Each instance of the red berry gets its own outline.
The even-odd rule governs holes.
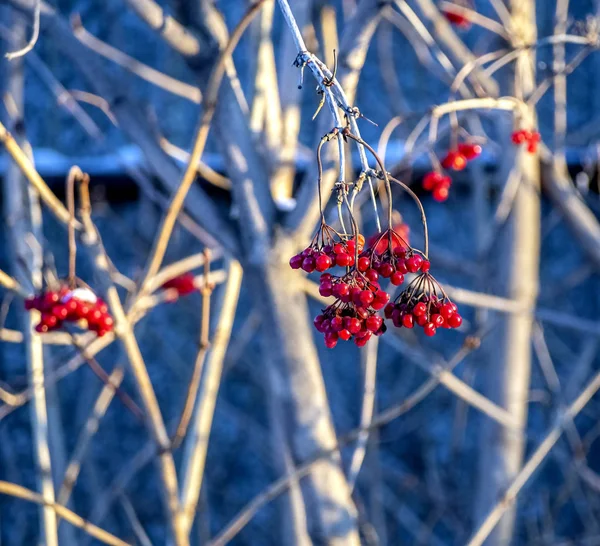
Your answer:
[[[442,159],[441,163],[444,168],[447,169],[451,168],[453,166],[455,158],[457,154],[457,152],[453,151],[449,151],[446,156]]]
[[[350,286],[345,283],[341,282],[333,286],[333,293],[336,297],[341,298],[341,297],[349,295],[350,291]]]
[[[420,302],[415,305],[413,309],[413,313],[416,317],[423,316],[425,315],[427,311],[427,307],[425,303],[424,302]]]
[[[366,326],[369,331],[374,332],[372,333],[377,332],[380,328],[383,322],[382,318],[377,315],[371,315],[366,321]]]
[[[402,317],[402,325],[406,328],[410,329],[414,327],[414,316],[411,314],[407,314]]]
[[[346,317],[344,320],[344,328],[348,330],[350,333],[355,334],[361,331],[361,323],[359,319],[350,317]]]
[[[379,272],[383,278],[389,278],[394,272],[394,267],[389,263],[383,263],[379,268]]]
[[[330,297],[332,294],[333,287],[332,283],[328,281],[323,281],[319,286],[319,292],[321,296],[326,297]]]
[[[330,327],[332,331],[338,332],[343,329],[343,321],[342,317],[336,316],[331,319],[330,323]]]
[[[430,269],[430,264],[429,260],[423,260],[422,264],[421,265],[421,271],[424,272],[428,272]]]
[[[443,177],[441,173],[435,171],[427,173],[423,179],[423,183],[422,184],[424,189],[429,191],[433,190]]]
[[[349,340],[352,335],[350,331],[346,329],[343,329],[338,332],[338,334],[339,338],[345,341]]]
[[[463,143],[459,145],[459,152],[469,161],[474,159],[478,157],[482,152],[482,148],[479,144]]]
[[[66,305],[57,305],[52,308],[52,314],[58,318],[60,320],[65,320],[69,314],[69,311]]]
[[[368,257],[364,256],[359,258],[358,263],[358,267],[359,271],[364,272],[368,270],[370,266],[370,260]]]
[[[57,317],[51,314],[43,313],[41,317],[41,323],[45,325],[50,329],[51,329],[57,326],[58,322],[59,322]]]
[[[346,250],[344,245],[341,243],[336,243],[333,248],[333,252],[336,254],[340,254],[345,253]]]
[[[436,327],[432,322],[428,322],[423,327],[425,335],[429,337],[434,336],[436,332]]]
[[[409,272],[414,273],[416,273],[420,268],[423,262],[423,260],[420,256],[415,254],[406,260],[406,266]]]
[[[431,317],[431,323],[432,323],[437,327],[441,327],[444,325],[445,321],[441,314],[433,314]]]
[[[379,279],[379,274],[376,270],[372,269],[368,269],[365,273],[365,275],[371,282],[375,282]]]
[[[535,154],[537,152],[537,148],[538,146],[536,142],[530,141],[528,145],[527,146],[527,152],[531,154]]]
[[[385,304],[389,301],[390,297],[388,293],[383,290],[380,289],[375,292],[375,299],[377,302],[381,302]]]
[[[448,302],[443,305],[440,309],[440,313],[444,319],[448,319],[453,315],[455,311],[454,306],[452,303]]]
[[[353,260],[352,256],[351,255],[344,252],[340,253],[337,253],[336,259],[336,263],[338,266],[345,267],[350,266]]]
[[[323,323],[325,319],[323,315],[317,315],[313,321],[313,324],[317,330],[318,331],[324,334],[325,330],[323,327]]]
[[[401,272],[397,271],[392,274],[392,275],[390,279],[393,286],[400,286],[404,281],[404,276]]]
[[[312,256],[308,256],[303,259],[302,264],[302,268],[305,272],[310,273],[314,271],[315,269],[315,261],[313,257]]]
[[[444,187],[437,187],[433,192],[433,197],[435,201],[439,202],[443,202],[447,200],[448,199],[449,193],[448,188]]]
[[[321,253],[316,259],[315,263],[315,267],[317,271],[322,272],[328,269],[332,266],[332,260],[327,254]]]
[[[40,323],[35,326],[35,328],[36,332],[41,333],[45,333],[49,331],[49,327],[47,325],[40,322]]]
[[[53,291],[49,291],[44,294],[42,302],[43,306],[47,309],[51,309],[53,305],[54,305],[60,301],[60,297],[58,293]]]
[[[338,340],[338,336],[337,332],[327,332],[325,335],[325,343],[326,347],[331,349],[335,347],[337,344]]]
[[[452,328],[457,328],[461,326],[462,322],[462,317],[457,313],[455,313],[447,319],[448,325]]]
[[[301,268],[303,261],[304,258],[300,255],[299,254],[294,256],[289,260],[289,264],[292,269],[296,269],[296,270]]]
[[[517,144],[521,144],[526,141],[525,131],[521,130],[515,132],[513,132],[511,138],[513,143],[519,145]]]
[[[384,311],[384,315],[386,319],[391,319],[392,315],[393,311],[394,313],[395,308],[393,303],[388,303],[385,307]]]
[[[373,293],[369,290],[362,290],[360,294],[360,303],[366,307],[370,305],[373,301],[374,297]]]

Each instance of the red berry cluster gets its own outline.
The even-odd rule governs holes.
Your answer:
[[[394,302],[386,305],[384,312],[385,317],[392,320],[394,326],[412,329],[416,325],[421,326],[426,336],[434,336],[438,328],[458,328],[462,323],[462,318],[458,311],[457,306],[445,295],[437,282],[429,273],[425,272],[416,277]]]
[[[442,12],[447,21],[456,26],[464,30],[470,29],[471,22],[466,14],[461,13],[457,10],[452,9],[452,7],[448,6],[443,6]]]
[[[355,262],[356,245],[358,240],[358,252],[362,250],[364,243],[364,237],[359,234],[356,242],[355,238],[345,239],[332,228],[323,223],[309,246],[301,252],[290,259],[289,264],[292,269],[302,269],[309,274],[314,271],[323,272],[336,266],[345,267],[352,267]]]
[[[404,282],[404,275],[408,272],[415,273],[423,268],[423,272],[429,269],[429,262],[425,260],[411,248],[404,238],[393,229],[389,229],[379,235],[361,255],[358,261],[358,270],[372,282],[377,282],[379,277],[388,278],[393,285],[398,286]]]
[[[482,147],[478,144],[466,142],[468,143],[460,143],[456,149],[449,150],[447,154],[442,161],[442,166],[446,169],[451,169],[457,171],[461,171],[465,169],[469,161],[473,160],[480,156],[482,152]]]
[[[386,328],[382,318],[376,315],[376,311],[383,309],[388,302],[390,297],[388,293],[381,289],[377,281],[372,281],[354,269],[342,277],[338,277],[327,273],[321,274],[319,291],[323,297],[335,296],[336,301],[315,318],[314,323],[317,330],[324,334],[325,344],[327,348],[334,348],[340,339],[346,341],[353,338],[356,345],[360,347],[364,346],[373,335],[380,335],[384,333]]]
[[[37,309],[41,314],[41,321],[35,328],[38,333],[45,333],[59,329],[66,322],[76,322],[85,321],[87,329],[96,333],[100,338],[114,329],[114,321],[109,312],[108,307],[104,301],[94,295],[92,291],[86,288],[79,288],[72,290],[63,285],[58,291],[48,290],[25,300],[25,309],[30,310]]]
[[[423,179],[422,185],[425,190],[432,191],[433,199],[439,202],[443,202],[447,200],[449,195],[449,190],[453,180],[448,176],[436,171],[428,172]]]
[[[514,132],[513,131],[511,138],[513,143],[516,145],[526,144],[528,153],[535,154],[537,150],[539,144],[541,140],[541,134],[537,131],[519,130]]]
[[[177,296],[184,296],[190,294],[196,290],[195,281],[193,273],[188,272],[183,274],[169,280],[162,285],[162,289],[176,289]]]

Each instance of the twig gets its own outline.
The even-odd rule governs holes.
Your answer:
[[[204,253],[204,282],[200,290],[202,295],[202,309],[200,335],[200,347],[196,357],[192,375],[189,384],[180,420],[171,443],[171,449],[175,450],[179,448],[187,432],[196,398],[205,361],[210,345],[209,335],[210,319],[210,302],[212,293],[214,288],[210,283],[209,279],[210,271],[210,252],[207,248]]]
[[[4,481],[0,481],[0,494],[17,498],[31,502],[47,508],[55,512],[57,515],[101,542],[113,546],[132,546],[128,543],[123,541],[86,520],[64,506],[57,503],[45,501],[42,496],[30,490],[16,484]]]
[[[12,60],[16,58],[21,57],[25,55],[33,49],[38,39],[39,35],[40,26],[41,4],[41,0],[35,0],[35,3],[33,19],[33,28],[32,35],[29,41],[26,46],[19,50],[12,52],[6,53],[5,56],[8,60]]]
[[[157,272],[162,262],[174,227],[178,216],[183,206],[187,193],[195,178],[197,164],[200,160],[205,147],[211,123],[215,113],[219,90],[225,71],[226,62],[231,56],[246,28],[259,11],[265,0],[260,0],[250,7],[232,34],[228,43],[221,53],[213,69],[206,91],[202,116],[188,163],[180,184],[172,198],[166,215],[163,220],[140,285],[140,293],[144,293],[150,280]]]
[[[467,546],[481,546],[500,520],[505,511],[509,509],[515,501],[518,494],[535,472],[545,460],[547,455],[559,439],[567,423],[572,422],[600,388],[600,372],[591,381],[571,404],[563,411],[558,413],[554,426],[550,429],[545,437],[507,489],[505,493],[495,506],[489,511],[486,517],[468,542]]]
[[[79,14],[74,14],[71,18],[71,25],[75,36],[86,46],[100,55],[112,61],[143,79],[173,94],[184,98],[196,104],[200,104],[202,99],[202,94],[199,88],[171,77],[139,61],[110,45],[97,38],[87,31],[83,25]]]
[[[340,437],[335,446],[316,454],[308,461],[297,467],[294,472],[275,481],[261,493],[245,506],[235,517],[207,546],[223,546],[232,540],[255,515],[260,509],[284,492],[291,484],[307,476],[318,463],[335,456],[341,448],[355,441],[362,432],[366,432],[383,426],[411,409],[433,391],[439,383],[438,378],[431,378],[402,402],[391,407],[377,415],[366,428],[358,428]],[[479,346],[475,337],[465,344],[454,356],[449,363],[447,369],[449,371],[459,364],[467,355]]]
[[[242,279],[242,268],[238,262],[231,261],[229,265],[229,275],[222,303],[218,326],[213,336],[211,347],[206,359],[204,379],[195,401],[195,409],[191,425],[190,433],[186,442],[182,467],[181,507],[183,515],[183,525],[187,531],[192,527],[204,474],[207,450],[219,386],[221,379],[224,358],[232,330]]]
[[[33,166],[30,160],[7,130],[5,126],[0,121],[0,141],[5,147],[9,154],[27,178],[36,189],[42,199],[57,218],[65,224],[68,224],[70,220],[70,215],[68,211],[56,197],[40,176]],[[81,230],[81,224],[75,221],[75,227]]]
[[[109,381],[104,385],[76,442],[74,450],[66,470],[58,496],[58,504],[67,505],[72,491],[78,478],[83,460],[92,439],[99,427],[100,422],[114,397],[116,390],[120,385],[124,376],[123,367],[118,367],[110,374]]]

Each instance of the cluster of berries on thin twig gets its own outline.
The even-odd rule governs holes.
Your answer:
[[[302,269],[309,274],[314,271],[323,272],[336,266],[343,267],[350,267],[354,266],[355,262],[356,247],[358,242],[358,252],[362,250],[364,243],[364,237],[359,235],[356,242],[354,238],[346,239],[329,225],[322,223],[320,227],[309,246],[301,252],[290,259],[289,264],[292,269]]]
[[[511,137],[512,141],[515,145],[526,145],[527,152],[532,154],[536,153],[539,144],[541,140],[541,134],[537,131],[523,130],[519,130],[512,133]]]
[[[421,290],[417,303],[428,301],[432,302],[415,322],[419,324],[427,319],[424,325],[433,321],[434,329],[429,326],[425,329],[426,335],[433,335],[438,326],[458,327],[461,321],[455,306],[445,296],[438,299],[441,304],[454,306],[449,314],[447,305],[444,312],[451,322],[440,322],[438,316],[442,311],[437,312],[435,293],[442,290],[429,272],[431,264],[422,253],[412,248],[408,242],[408,226],[400,223],[395,229],[391,228],[370,238],[367,246],[363,250],[364,240],[361,234],[355,239],[337,242],[333,239],[340,236],[323,225],[307,249],[291,258],[290,265],[293,269],[302,269],[310,273],[326,265],[326,269],[339,265],[346,268],[344,275],[335,275],[328,272],[321,272],[319,290],[320,296],[336,298],[334,302],[323,310],[314,320],[315,328],[323,334],[326,347],[333,348],[341,341],[353,340],[358,347],[364,346],[372,336],[382,335],[387,329],[383,318],[376,313],[385,308],[385,317],[391,319],[396,303],[404,305],[402,313],[406,314],[407,304],[417,297],[416,286]],[[393,286],[403,285],[407,273],[417,274],[418,283],[413,282],[394,305],[389,303],[390,295],[380,285],[381,279],[388,279]],[[349,254],[353,251],[351,261],[345,258],[338,262],[339,254]],[[392,320],[396,326],[403,326],[402,321]],[[427,289],[433,294],[427,301]],[[330,258],[327,262],[323,257]],[[455,318],[449,318],[454,313]]]
[[[458,143],[456,148],[449,150],[441,162],[441,166],[445,169],[450,169],[456,171],[461,171],[465,169],[469,161],[473,160],[480,156],[482,152],[482,148],[480,144],[469,142]],[[447,200],[452,183],[452,179],[438,170],[427,173],[424,177],[422,183],[423,188],[427,191],[431,191],[434,199],[439,202],[443,202]]]
[[[411,283],[398,297],[395,301],[386,305],[384,313],[386,318],[392,320],[394,326],[412,329],[416,325],[422,327],[426,336],[434,336],[438,328],[459,328],[462,323],[462,318],[455,304],[451,302],[438,283],[427,270],[416,277]]]
[[[355,268],[340,277],[325,273],[321,275],[319,289],[320,294],[325,297],[334,296],[337,300],[314,319],[314,324],[317,330],[324,334],[325,344],[330,349],[336,346],[339,339],[346,341],[353,338],[356,345],[360,347],[365,345],[372,335],[382,335],[386,329],[382,318],[375,313],[384,308],[390,298],[389,294],[382,289],[377,281],[371,281]]]
[[[86,287],[82,287],[71,289],[66,285],[62,285],[58,290],[46,290],[35,296],[25,300],[25,309],[30,310],[38,310],[41,314],[41,319],[35,328],[38,333],[46,333],[60,329],[66,321],[76,323],[81,327],[96,333],[100,338],[114,329],[114,321],[109,312],[108,307],[105,302],[94,294],[92,290]]]

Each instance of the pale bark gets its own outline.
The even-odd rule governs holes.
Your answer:
[[[524,455],[531,365],[531,336],[533,316],[530,310],[503,318],[497,338],[499,346],[491,351],[492,357],[486,379],[487,385],[486,393],[492,401],[506,409],[518,429],[509,430],[487,421],[483,427],[479,468],[478,489],[475,508],[475,522],[482,522],[520,470]],[[507,222],[497,241],[499,251],[495,277],[502,295],[519,302],[523,309],[533,309],[538,293],[540,238],[540,178],[538,157],[520,149],[515,159],[521,175],[521,181]],[[531,43],[536,38],[535,0],[511,0],[513,26],[524,41]],[[512,94],[525,97],[533,91],[535,83],[534,53],[524,51],[516,63],[515,81]],[[514,531],[516,508],[514,503],[506,511],[486,541],[489,546],[511,544]],[[535,128],[535,113],[532,109],[522,121],[523,127]],[[507,175],[512,166],[512,157],[506,157],[504,171]],[[504,126],[506,143],[512,128]]]
[[[297,273],[290,270],[282,258],[291,252],[288,240],[284,247],[272,255],[272,261],[264,268],[250,268],[247,272],[257,303],[262,309],[271,333],[265,350],[269,350],[269,358],[275,365],[272,370],[273,389],[270,396],[277,398],[292,459],[299,464],[308,460],[317,452],[334,448],[337,442],[317,353],[312,339],[306,299]],[[360,544],[357,528],[357,513],[351,498],[351,494],[338,457],[318,463],[304,482],[304,493],[309,529],[317,530],[324,543],[332,546]]]

